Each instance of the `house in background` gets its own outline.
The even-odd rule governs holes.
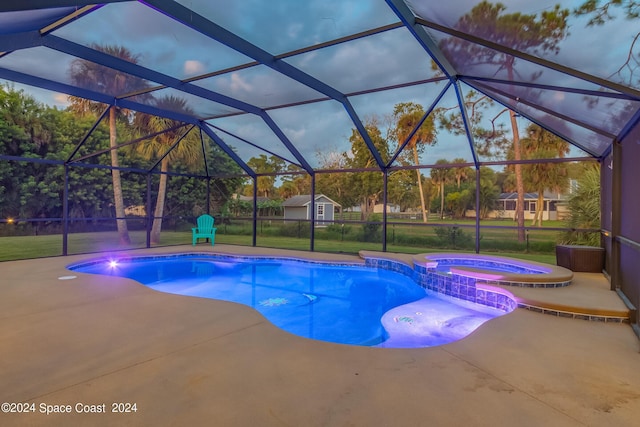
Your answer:
[[[389,213],[399,213],[400,211],[400,207],[399,205],[391,204],[387,204],[386,208],[386,212]],[[383,210],[384,205],[381,203],[374,205],[374,209],[373,212],[376,213],[383,213],[384,209]]]
[[[130,216],[134,216],[145,217],[146,215],[146,209],[145,205],[132,205],[125,208],[125,215]]]
[[[311,220],[311,195],[298,195],[285,200],[282,204],[284,211],[284,220]],[[336,209],[341,209],[341,205],[322,194],[315,195],[315,215],[316,225],[325,225],[325,221],[334,221],[334,213]]]
[[[567,212],[566,207],[566,197],[558,193],[544,192],[544,205],[543,220],[563,220]],[[501,193],[496,202],[496,209],[489,214],[489,218],[502,218],[515,219],[516,206],[517,202],[517,192]],[[538,193],[525,193],[524,202],[524,212],[525,220],[533,219],[535,214],[538,201]]]

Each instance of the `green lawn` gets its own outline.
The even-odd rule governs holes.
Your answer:
[[[39,236],[22,236],[0,237],[0,261],[49,257],[62,255],[62,235],[41,235]],[[123,247],[118,244],[117,232],[74,233],[69,235],[68,242],[68,254],[74,254],[104,252],[127,249],[144,248],[146,244],[146,233],[142,231],[131,231],[130,235],[132,242],[131,246]],[[335,252],[356,254],[361,250],[381,251],[382,247],[381,242],[360,242],[347,240],[341,241],[323,239],[318,236],[315,241],[315,250],[321,252]],[[311,245],[308,238],[268,236],[257,236],[257,246],[264,247],[290,249],[308,251]],[[439,249],[426,247],[396,244],[388,242],[387,251],[392,252],[404,253],[451,252],[451,249]],[[191,232],[162,232],[162,246],[185,244],[191,244]],[[555,264],[555,255],[548,253],[501,252],[497,254],[548,263]],[[250,235],[217,234],[216,243],[250,246],[252,242]]]

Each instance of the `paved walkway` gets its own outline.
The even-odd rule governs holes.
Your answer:
[[[255,311],[239,304],[159,293],[127,279],[76,274],[65,269],[65,265],[90,255],[0,263],[0,401],[33,404],[34,413],[0,413],[1,426],[150,426],[417,426],[637,426],[640,419],[640,345],[630,326],[556,317],[521,309],[491,321],[461,341],[439,347],[415,349],[384,349],[340,345],[301,338],[278,329]],[[591,305],[616,293],[600,288],[601,281],[595,276]],[[262,249],[216,245],[214,251],[266,252]],[[342,255],[302,254],[325,259],[356,260]],[[112,409],[127,409],[127,403],[136,403],[136,413],[112,413]],[[188,246],[136,252],[170,252],[192,249]],[[589,285],[580,281],[574,290],[579,296]],[[40,411],[68,409],[72,412],[46,415]],[[77,413],[83,411],[103,409],[108,413]],[[58,280],[67,275],[78,275],[74,280]],[[210,247],[199,245],[197,251],[212,251]],[[272,253],[291,254],[285,251],[266,251]]]

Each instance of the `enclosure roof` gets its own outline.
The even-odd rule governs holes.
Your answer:
[[[631,1],[594,3],[607,8],[580,8],[587,1],[534,2],[527,0],[433,2],[429,0],[282,0],[260,1],[190,0],[105,1],[96,4],[80,0],[26,0],[0,3],[0,78],[15,83],[54,104],[71,96],[193,124],[250,174],[256,173],[246,162],[261,155],[274,156],[310,174],[324,165],[315,156],[338,152],[356,129],[375,158],[375,167],[382,170],[398,165],[398,153],[379,153],[365,127],[373,115],[383,123],[399,102],[420,103],[426,113],[458,109],[464,124],[465,143],[456,146],[454,134],[441,134],[433,156],[444,146],[470,165],[489,161],[478,148],[472,93],[485,94],[497,103],[485,117],[483,129],[509,124],[508,119],[490,119],[505,107],[567,140],[581,152],[600,159],[608,154],[614,141],[620,141],[640,119],[640,49],[637,5]],[[103,85],[96,79],[79,79],[76,70],[83,63],[127,81],[121,85]],[[189,108],[177,107],[160,99],[183,99]],[[435,165],[435,157],[420,158],[422,165]],[[398,141],[399,150],[407,147],[406,141]],[[125,48],[129,56],[117,56]]]

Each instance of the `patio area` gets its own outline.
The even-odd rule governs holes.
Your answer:
[[[71,274],[64,266],[93,256],[85,255],[2,263],[0,290],[0,346],[3,350],[0,374],[1,402],[36,404],[34,413],[0,413],[2,426],[100,425],[353,426],[465,425],[480,426],[634,426],[640,418],[639,341],[628,324],[589,321],[553,316],[522,309],[488,322],[464,340],[439,347],[414,349],[383,349],[340,345],[301,338],[280,330],[251,308],[233,303],[159,293],[127,279],[78,274],[73,280],[58,280]],[[625,306],[601,274],[577,273],[572,285],[564,289],[511,290],[516,296],[545,305],[567,308],[567,304],[605,313],[624,311]],[[358,257],[221,245],[198,245],[197,252],[264,253],[356,262]],[[187,252],[195,250],[189,245],[131,252],[135,254]],[[47,405],[59,410],[70,404],[71,413],[42,414]],[[112,408],[126,408],[126,404],[135,404],[136,413],[112,413]],[[77,408],[102,409],[107,413],[78,413]]]

